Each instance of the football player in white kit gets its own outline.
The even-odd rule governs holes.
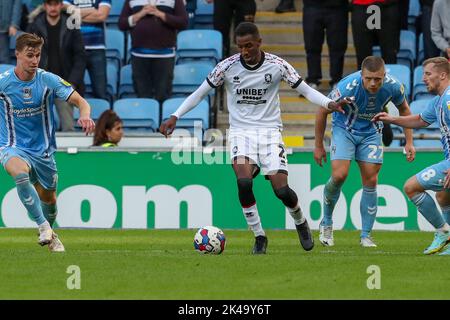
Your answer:
[[[252,179],[261,171],[271,183],[275,194],[288,209],[295,222],[301,245],[307,252],[313,248],[314,241],[307,222],[298,203],[297,195],[288,185],[287,160],[281,133],[282,128],[279,97],[278,93],[280,82],[284,81],[312,102],[330,110],[342,112],[345,101],[337,103],[308,86],[292,66],[280,57],[264,52],[260,49],[261,39],[257,26],[250,22],[243,22],[235,29],[235,39],[240,52],[222,61],[214,68],[200,87],[185,100],[169,119],[161,124],[159,131],[167,137],[175,127],[177,120],[200,103],[210,90],[224,84],[226,90],[230,125],[228,139],[233,169],[236,175],[239,199],[247,222],[256,237],[252,254],[265,254],[268,241],[261,224],[252,187]]]

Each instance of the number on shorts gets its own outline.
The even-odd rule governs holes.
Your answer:
[[[371,145],[368,146],[371,150],[368,155],[368,158],[371,159],[377,159],[377,155],[376,154],[379,149],[380,151],[380,156],[379,154],[378,159],[381,159],[383,156],[383,146]]]
[[[430,169],[426,171],[421,174],[421,178],[425,181],[427,181],[434,177],[436,175],[436,171],[434,169]]]

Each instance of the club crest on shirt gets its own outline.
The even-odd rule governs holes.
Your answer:
[[[265,84],[269,84],[272,83],[272,75],[268,73],[267,72],[264,76],[265,81],[264,82]]]
[[[31,99],[32,97],[32,92],[31,88],[27,87],[29,88],[23,88],[23,98],[26,99]]]
[[[233,154],[237,154],[238,150],[238,146],[234,146],[232,150]]]

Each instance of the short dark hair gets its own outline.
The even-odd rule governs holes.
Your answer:
[[[434,64],[433,68],[437,69],[440,72],[445,72],[450,79],[450,63],[446,58],[442,57],[434,57],[428,59],[423,62],[423,67],[424,67],[429,64],[433,63]]]
[[[17,37],[16,44],[16,50],[20,52],[21,51],[27,47],[36,48],[40,47],[44,44],[44,40],[42,38],[35,34],[27,33],[22,33],[21,35]]]
[[[248,35],[251,35],[255,37],[255,38],[259,38],[260,36],[259,31],[257,27],[254,23],[250,22],[242,22],[235,28],[234,35],[235,37],[239,36],[240,37]]]
[[[367,56],[363,61],[361,65],[361,70],[365,69],[371,72],[375,72],[381,70],[379,69],[384,69],[385,65],[384,61],[381,57],[373,56]]]

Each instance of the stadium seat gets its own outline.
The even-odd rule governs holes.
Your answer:
[[[411,89],[410,76],[411,72],[408,66],[400,65],[386,64],[386,72],[390,74],[396,78],[404,85],[405,91],[405,95],[406,95],[408,99],[410,99],[411,91]]]
[[[123,66],[120,71],[120,83],[118,91],[118,95],[119,99],[126,98],[132,98],[136,97],[135,91],[134,90],[132,78],[132,68],[130,64]]]
[[[118,22],[120,14],[121,13],[124,2],[123,0],[112,0],[111,5],[111,9],[105,23],[110,28],[117,28],[118,26]]]
[[[158,129],[160,121],[160,108],[159,103],[155,99],[141,98],[127,98],[114,101],[113,109],[123,121],[123,126],[125,130],[153,131],[154,133]]]
[[[118,70],[115,63],[108,61],[107,64],[107,95],[110,102],[114,101],[117,94]],[[89,98],[94,98],[93,89],[90,76],[86,69],[84,76],[85,92],[85,96]]]
[[[177,127],[188,128],[194,128],[194,121],[202,121],[202,129],[205,130],[209,129],[209,120],[210,114],[209,105],[207,101],[203,99],[195,108],[191,110],[180,118],[177,122]],[[162,120],[164,121],[170,118],[170,115],[181,105],[185,98],[175,98],[177,97],[168,99],[163,102],[162,111]]]
[[[111,29],[107,28],[105,32],[106,42],[106,55],[107,59],[113,61],[117,66],[118,71],[121,67],[125,58],[124,54],[125,42],[125,37],[123,32],[119,30]]]
[[[175,95],[187,95],[193,92],[203,83],[210,72],[213,69],[209,63],[201,62],[191,62],[187,63],[175,65],[174,72],[173,84],[172,93]]]
[[[416,21],[419,16],[420,16],[421,10],[419,0],[409,0],[408,20],[408,30],[413,32],[416,33]]]
[[[418,48],[417,61],[417,65],[421,65],[423,63],[425,55],[424,48],[423,32],[419,35]]]
[[[394,136],[397,135],[403,135],[404,133],[403,129],[402,127],[391,124],[392,131]],[[405,142],[403,137],[402,139],[393,139],[391,145],[390,143],[389,147],[399,147],[404,146]]]
[[[197,29],[214,29],[213,22],[214,3],[208,3],[204,0],[197,0],[197,5],[195,13],[194,21],[194,28]]]
[[[0,64],[0,74],[3,73],[8,70],[12,68],[15,68],[15,65],[9,64]]]
[[[436,96],[430,93],[429,93],[424,82],[423,81],[423,66],[419,66],[414,69],[413,82],[413,92],[412,96],[413,100],[421,100],[425,99],[426,100],[431,99]]]
[[[178,64],[184,61],[191,61],[194,59],[200,59],[212,62],[213,67],[220,61],[222,60],[222,34],[215,30],[201,30],[195,29],[193,30],[185,30],[178,33],[177,38],[176,63]]]
[[[414,134],[431,135],[440,135],[440,131],[438,123],[434,121],[430,126],[423,128],[414,129]],[[440,140],[432,139],[414,139],[414,146],[419,147],[436,147],[440,148],[442,146]],[[431,100],[423,100],[413,101],[410,106],[411,112],[413,114],[420,114],[427,107]]]
[[[400,47],[399,51],[397,55],[397,63],[407,66],[412,70],[414,67],[416,59],[416,37],[414,32],[407,30],[401,30],[400,41]],[[381,48],[378,46],[373,46],[373,54],[377,56],[381,56]]]
[[[97,121],[101,114],[105,111],[111,108],[110,103],[106,100],[94,98],[86,98],[86,100],[89,104],[91,107],[91,118],[95,121]],[[74,125],[76,129],[80,129],[80,126],[78,126],[77,121],[79,118],[79,109],[75,107],[74,106],[73,111]]]

